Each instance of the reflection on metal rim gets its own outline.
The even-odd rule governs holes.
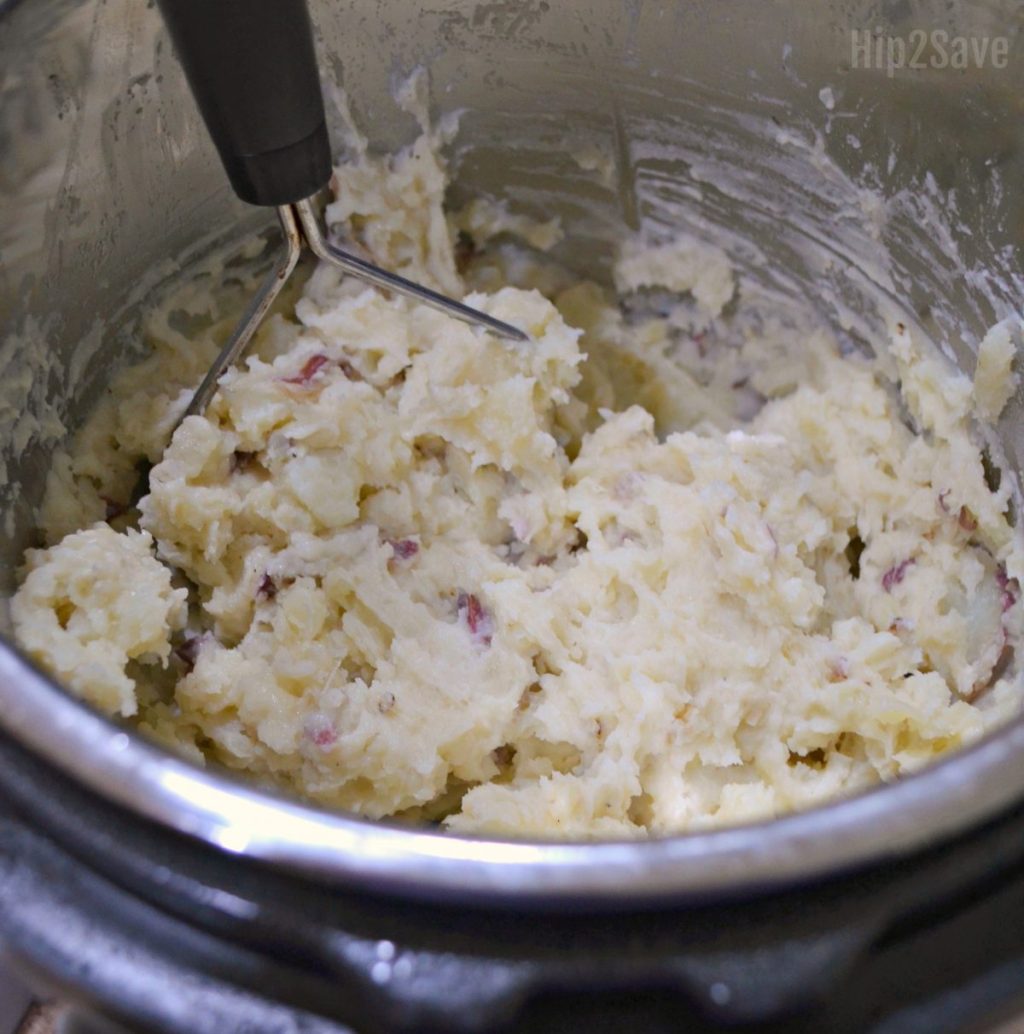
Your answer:
[[[231,853],[258,859],[322,880],[418,897],[486,897],[491,904],[543,901],[553,905],[587,898],[591,904],[623,905],[657,897],[695,898],[742,894],[798,882],[911,853],[992,817],[1024,796],[1024,718],[970,748],[896,784],[775,821],[653,840],[579,843],[490,840],[403,828],[319,810],[194,766],[107,721],[70,696],[6,643],[0,643],[0,724],[28,748],[97,794],[139,815]]]

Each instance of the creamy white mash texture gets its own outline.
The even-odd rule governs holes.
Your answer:
[[[976,411],[993,420],[1014,386],[1008,332],[997,331],[980,354],[976,388],[901,324],[891,330],[903,399],[867,357],[841,354],[828,332],[747,316],[726,256],[693,240],[623,244],[614,293],[525,260],[510,264],[488,241],[518,234],[542,249],[558,241],[558,224],[532,224],[485,203],[446,219],[437,141],[428,136],[386,161],[361,153],[338,173],[328,220],[380,263],[455,295],[530,332],[530,344],[511,344],[322,268],[262,330],[254,354],[226,375],[207,415],[186,419],[161,457],[165,439],[226,325],[201,289],[174,303],[202,319],[188,335],[161,310],[150,318],[153,357],[126,373],[70,451],[56,462],[42,519],[50,548],[31,552],[13,611],[22,646],[85,699],[197,759],[210,759],[324,804],[365,814],[441,820],[448,830],[591,837],[662,833],[767,817],[900,776],[973,739],[1020,708],[1012,655],[1021,631],[1022,552],[1009,519],[1009,479],[993,490],[972,424]],[[124,508],[139,457],[158,460],[137,514]],[[650,304],[650,288],[675,292],[675,302]]]

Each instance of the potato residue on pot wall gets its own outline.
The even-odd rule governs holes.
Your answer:
[[[320,268],[261,332],[253,357],[227,375],[206,416],[186,419],[153,472],[138,514],[125,508],[139,456],[155,459],[220,330],[212,300],[206,327],[175,329],[175,298],[151,318],[154,355],[124,375],[70,452],[56,461],[43,517],[51,547],[31,552],[13,611],[21,644],[86,699],[199,761],[208,758],[323,803],[371,815],[441,820],[449,830],[585,836],[654,834],[767,817],[896,777],[970,741],[1020,708],[1012,655],[1021,632],[1023,555],[1009,519],[1010,481],[997,485],[972,429],[976,409],[993,420],[1012,385],[1004,325],[982,345],[978,390],[902,323],[878,347],[899,370],[899,392],[868,357],[843,353],[829,329],[743,293],[723,252],[699,240],[623,241],[613,293],[514,243],[510,233],[542,247],[559,236],[489,203],[444,216],[445,173],[435,137],[426,132],[410,149],[385,160],[361,152],[337,173],[329,221],[383,265],[454,294],[529,331],[532,344],[514,346]]]

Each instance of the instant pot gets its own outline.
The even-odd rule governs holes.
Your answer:
[[[298,1032],[686,1031],[716,1029],[920,1032],[984,1030],[1024,1007],[1024,719],[904,781],[772,822],[640,842],[510,842],[454,836],[322,811],[175,758],[78,704],[10,645],[0,645],[0,937],[6,957],[38,987],[78,1002],[81,1031]],[[744,281],[814,305],[851,348],[870,348],[894,304],[968,373],[986,327],[1024,306],[1024,7],[1016,0],[781,3],[776,0],[376,0],[320,0],[311,4],[335,141],[346,103],[376,149],[408,143],[418,128],[392,101],[394,87],[417,68],[427,69],[433,113],[462,112],[452,149],[453,197],[496,196],[529,215],[559,215],[566,236],[554,254],[578,273],[606,278],[617,237],[685,229],[723,245]],[[138,314],[155,291],[187,274],[191,263],[267,228],[270,216],[235,200],[198,117],[155,7],[135,0],[9,0],[0,10],[0,580],[9,597],[55,448],[79,427],[114,370],[141,354]],[[1024,409],[1013,398],[990,445],[1014,477],[1024,448]]]

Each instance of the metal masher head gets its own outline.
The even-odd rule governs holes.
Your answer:
[[[282,205],[277,209],[285,244],[284,250],[276,264],[265,278],[193,396],[182,418],[203,412],[216,390],[220,377],[244,352],[263,319],[296,266],[305,245],[317,257],[365,281],[428,305],[464,322],[482,327],[505,338],[518,341],[529,341],[529,336],[517,328],[438,292],[369,263],[332,244],[322,232],[312,197],[290,205]]]
[[[242,354],[295,267],[305,246],[317,257],[365,281],[410,298],[514,341],[530,340],[521,330],[442,294],[373,265],[333,245],[323,233],[313,200],[331,178],[331,152],[306,0],[158,0],[192,91],[235,191],[244,202],[276,208],[284,239],[284,251],[263,282],[198,388],[182,418],[204,412],[222,375]]]

